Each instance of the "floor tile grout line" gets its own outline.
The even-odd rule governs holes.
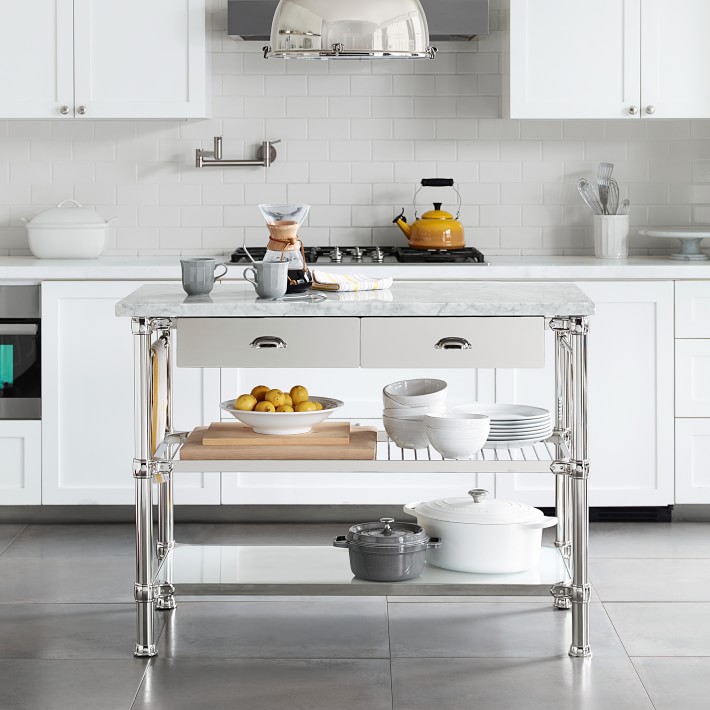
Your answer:
[[[622,639],[615,625],[611,616],[608,611],[604,602],[601,602],[604,612],[615,634],[625,653],[627,658],[630,660],[630,656],[627,649],[625,644]]]
[[[129,707],[129,710],[132,710],[135,706],[137,699],[144,684],[147,676],[148,671],[155,661],[157,657],[149,658],[137,687],[135,691],[133,699]]]
[[[385,595],[385,605],[387,624],[388,651],[389,661],[390,684],[391,704],[392,710],[394,710],[394,684],[392,664],[392,646],[391,635],[390,612],[389,606],[390,604],[389,597]]]
[[[17,532],[4,548],[0,552],[0,557],[4,555],[4,554],[17,539],[28,526],[26,523]]]
[[[629,655],[629,660],[636,676],[639,680],[647,696],[652,707],[656,710],[656,705],[653,700],[649,691],[642,679],[636,666],[633,661],[633,660]]]

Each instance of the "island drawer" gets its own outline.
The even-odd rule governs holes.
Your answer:
[[[543,367],[545,357],[544,334],[544,317],[450,317],[414,318],[365,318],[362,322],[361,347],[361,362],[363,367],[368,367],[517,368],[530,368]]]
[[[318,317],[314,318],[209,318],[177,319],[178,340],[176,362],[178,367],[269,368],[342,368],[359,366],[360,346],[360,322],[358,318],[339,318]]]

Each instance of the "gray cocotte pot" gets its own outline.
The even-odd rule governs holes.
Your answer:
[[[355,576],[364,580],[380,582],[395,582],[413,579],[420,575],[423,569],[427,549],[438,548],[441,544],[440,538],[430,538],[421,526],[414,523],[397,522],[392,518],[383,518],[379,521],[353,525],[345,536],[338,536],[333,541],[333,547],[348,548],[351,570]]]

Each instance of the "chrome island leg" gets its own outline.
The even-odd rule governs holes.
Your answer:
[[[585,317],[570,318],[570,339],[572,359],[572,397],[570,451],[570,472],[572,495],[572,583],[571,588],[572,614],[572,641],[569,654],[574,657],[591,657],[589,638],[589,604],[591,592],[588,573],[588,530],[589,526],[588,503],[588,483],[589,469],[587,427],[587,382],[588,336],[589,320]]]
[[[135,484],[136,559],[136,575],[134,589],[134,596],[136,604],[136,644],[134,655],[142,657],[157,655],[154,639],[154,616],[155,602],[153,580],[153,555],[152,488],[153,470],[150,447],[151,409],[150,405],[151,365],[150,355],[151,339],[151,325],[145,318],[135,318],[131,321],[134,338],[134,373],[135,383],[134,396],[135,418],[135,456],[133,464],[133,473]]]

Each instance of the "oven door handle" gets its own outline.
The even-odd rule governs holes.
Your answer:
[[[0,322],[0,336],[12,336],[16,335],[25,336],[33,336],[37,334],[38,330],[37,324],[25,323],[4,323]]]

